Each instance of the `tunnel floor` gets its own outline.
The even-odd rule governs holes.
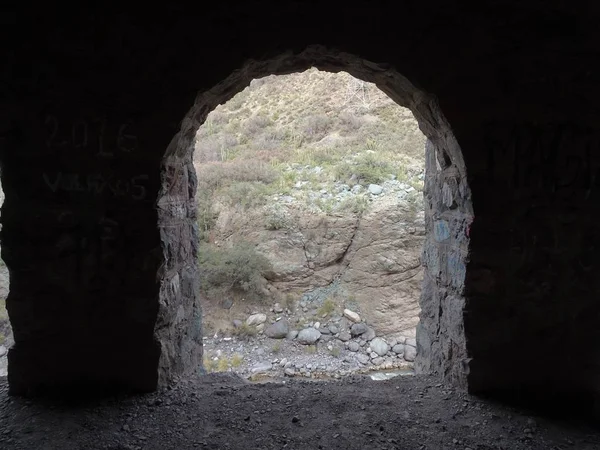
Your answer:
[[[335,382],[312,382],[288,380],[283,383],[251,384],[234,375],[211,374],[194,381],[180,384],[161,393],[90,401],[78,405],[9,397],[6,378],[0,379],[0,449],[108,449],[112,450],[163,449],[438,449],[480,450],[485,449],[600,449],[600,434],[589,424],[531,416],[510,407],[495,404],[446,387],[431,377],[400,377],[385,381],[373,381],[361,376]]]

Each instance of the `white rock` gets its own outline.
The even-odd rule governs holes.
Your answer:
[[[262,363],[257,365],[252,368],[252,373],[258,373],[270,371],[272,368],[272,364],[270,363]]]
[[[249,326],[262,324],[266,322],[267,318],[266,314],[258,313],[259,314],[254,314],[250,316],[246,319],[246,324]]]
[[[319,329],[320,327],[320,322],[315,322],[313,326],[315,329]]]
[[[348,309],[344,309],[343,313],[344,317],[345,317],[354,322],[357,323],[361,322],[361,317],[355,312]]]
[[[369,192],[374,195],[378,195],[382,193],[383,191],[383,187],[379,185],[375,184],[370,184],[368,187]]]

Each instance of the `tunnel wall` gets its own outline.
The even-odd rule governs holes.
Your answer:
[[[429,237],[423,255],[427,273],[423,296],[417,367],[477,392],[515,387],[598,392],[598,348],[595,244],[596,142],[600,85],[589,65],[600,50],[597,6],[578,7],[551,2],[502,2],[468,9],[437,2],[406,2],[400,15],[368,3],[341,7],[332,3],[315,9],[301,3],[275,2],[204,5],[201,14],[173,3],[156,12],[98,10],[80,14],[64,14],[55,7],[11,13],[3,30],[16,45],[6,52],[1,86],[1,167],[6,200],[3,207],[2,254],[10,271],[11,293],[6,301],[17,344],[9,352],[10,389],[17,394],[42,385],[80,381],[115,382],[146,390],[196,372],[201,355],[195,260],[193,194],[195,183],[188,143],[205,110],[189,116],[199,92],[210,92],[206,105],[215,105],[230,98],[257,73],[286,73],[316,62],[326,69],[368,74],[389,95],[399,91],[387,68],[402,74],[415,89],[399,101],[411,108],[429,139],[427,191]],[[101,124],[105,117],[113,158],[98,157],[98,136],[90,137],[95,153],[83,152],[80,119]],[[360,68],[333,54],[317,60],[303,49],[312,44],[358,56],[363,62]],[[130,186],[129,195],[119,195],[119,187],[97,188],[97,173],[110,174]],[[57,182],[57,171],[85,176],[83,191],[74,180]],[[549,371],[554,355],[569,355],[571,364]],[[438,127],[431,108],[443,111],[444,127]],[[91,249],[101,244],[113,249],[112,257]],[[134,140],[136,136],[138,151],[120,151]],[[245,64],[250,58],[260,62],[258,72]],[[240,83],[218,85],[233,74]],[[130,197],[143,184],[147,195]],[[48,140],[68,146],[48,149]],[[116,243],[107,228],[120,230]],[[281,54],[301,55],[281,62]],[[572,167],[585,167],[575,178]]]

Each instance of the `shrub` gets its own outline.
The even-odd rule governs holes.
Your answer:
[[[332,119],[323,114],[319,114],[306,117],[302,128],[305,139],[310,142],[314,142],[319,140],[326,136],[331,127],[332,123]]]
[[[369,205],[369,201],[367,197],[363,195],[354,195],[346,198],[340,203],[338,209],[342,211],[349,211],[353,213],[358,215],[362,215],[367,209]]]
[[[342,112],[338,117],[338,122],[339,122],[342,133],[349,134],[359,129],[364,123],[364,119],[349,112]]]
[[[257,331],[256,327],[243,323],[242,325],[238,327],[233,329],[232,334],[232,335],[237,337],[241,339],[246,339],[246,340],[257,335],[258,331]]]
[[[197,205],[197,218],[199,229],[200,239],[204,241],[208,240],[209,233],[215,225],[218,215],[213,208],[213,200],[211,192],[204,190],[198,190],[196,199]]]
[[[217,365],[217,371],[219,372],[223,372],[228,370],[229,368],[229,362],[226,358],[222,358],[218,360]]]
[[[265,225],[266,229],[271,230],[277,230],[289,227],[289,219],[286,211],[283,207],[276,205],[271,205],[271,207],[267,208],[265,212]]]
[[[317,346],[315,345],[307,345],[306,348],[306,352],[310,354],[314,354],[317,353]]]
[[[203,359],[203,364],[206,371],[210,373],[216,371],[218,366],[218,359],[217,361],[213,360],[212,359],[205,356]]]
[[[198,176],[199,188],[204,188],[213,191],[222,187],[228,186],[240,182],[257,182],[267,184],[274,182],[278,176],[277,172],[267,163],[261,161],[251,160],[237,159],[226,162],[218,162],[201,165],[198,170]]]
[[[247,135],[253,136],[259,131],[264,128],[272,124],[271,119],[265,116],[261,115],[255,115],[250,117],[244,121],[242,126]]]
[[[264,205],[267,201],[269,196],[275,193],[276,186],[270,185],[266,185],[262,183],[254,182],[237,182],[229,186],[222,191],[223,200],[227,201],[230,205],[238,208],[245,209],[255,208]]]
[[[339,357],[341,352],[339,347],[333,347],[330,352],[332,356],[337,358]]]
[[[207,244],[201,245],[199,251],[199,266],[201,278],[201,288],[210,297],[224,294],[228,291],[240,292],[250,297],[258,299],[260,294],[263,280],[263,274],[273,269],[267,258],[256,251],[252,245],[245,243],[239,243],[230,248],[215,248]]]
[[[280,352],[281,350],[281,342],[277,341],[279,342],[274,343],[271,349],[271,352],[274,354],[276,354]]]
[[[357,178],[359,184],[367,185],[380,183],[386,179],[389,175],[395,171],[389,162],[378,158],[374,153],[369,153],[359,156],[355,161],[342,163],[336,167],[336,179],[348,183],[353,175]]]
[[[336,304],[330,299],[326,299],[323,303],[321,307],[318,309],[317,314],[319,317],[331,315],[329,314],[333,313],[336,309]]]
[[[233,355],[231,361],[231,366],[234,368],[240,367],[243,361],[243,357],[239,354],[237,353]]]
[[[288,293],[285,295],[284,302],[285,306],[289,311],[294,312],[296,308],[296,295],[295,297],[292,293]]]

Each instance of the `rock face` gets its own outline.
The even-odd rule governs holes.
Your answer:
[[[422,270],[420,258],[424,239],[424,224],[423,213],[407,202],[406,197],[411,186],[404,188],[401,183],[388,186],[389,181],[374,199],[366,213],[361,217],[351,214],[331,216],[289,210],[294,226],[278,230],[256,229],[244,230],[243,239],[255,243],[257,251],[268,258],[273,268],[267,277],[275,292],[304,291],[314,288],[324,288],[337,281],[340,290],[352,297],[357,312],[349,309],[344,310],[344,316],[354,322],[366,321],[381,335],[400,334],[414,336],[420,309],[418,303],[421,290]],[[232,236],[239,230],[242,219],[234,209],[221,211],[216,232],[217,236]]]

